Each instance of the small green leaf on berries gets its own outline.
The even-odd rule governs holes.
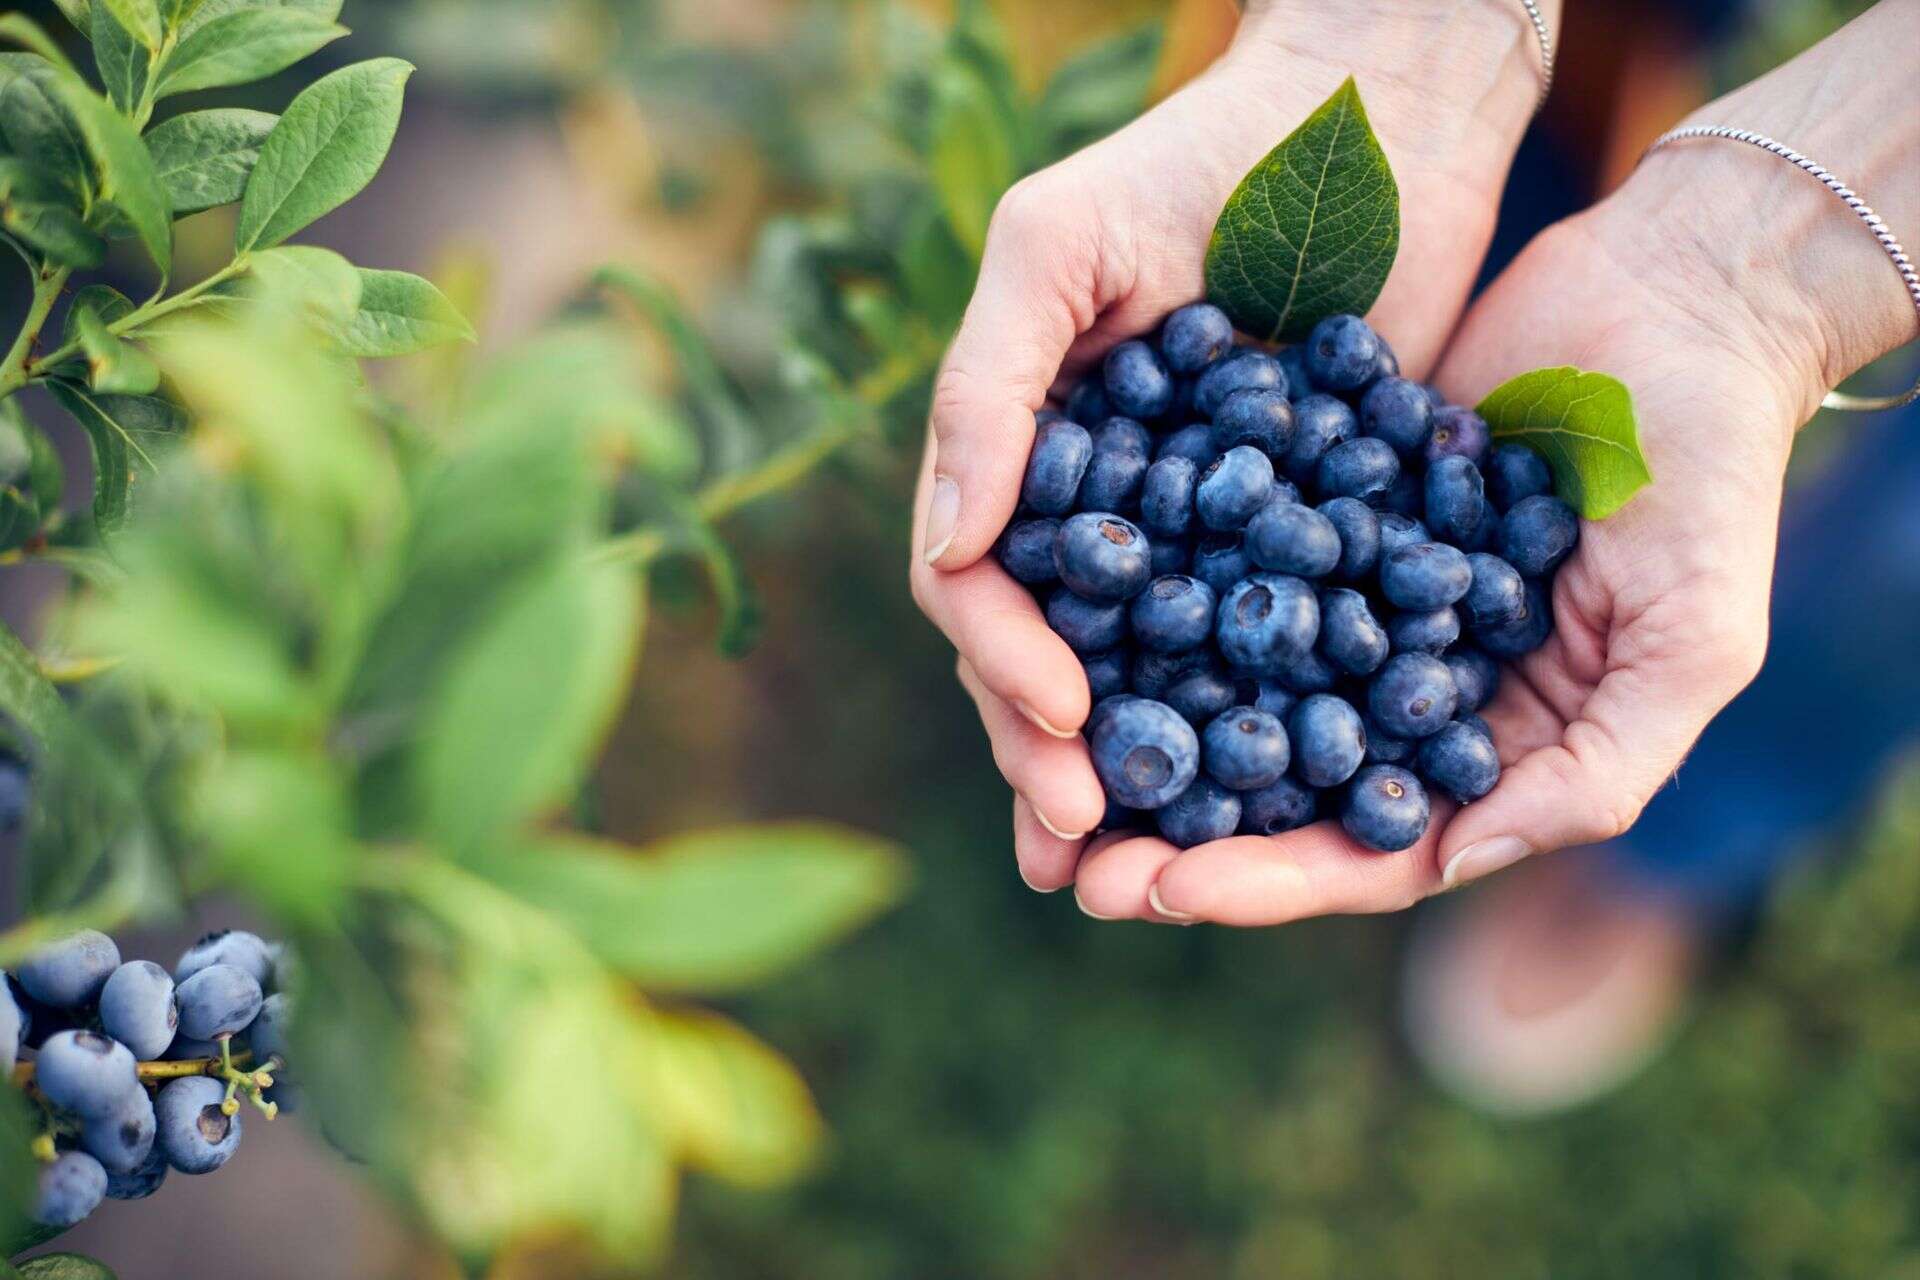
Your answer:
[[[1553,470],[1557,494],[1586,519],[1599,520],[1612,515],[1653,479],[1639,444],[1631,394],[1624,384],[1609,375],[1563,366],[1532,371],[1503,383],[1482,401],[1477,411],[1488,423],[1495,440],[1529,444],[1545,457]]]

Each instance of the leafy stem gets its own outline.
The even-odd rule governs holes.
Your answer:
[[[41,268],[35,276],[33,297],[26,317],[13,345],[0,365],[0,400],[9,397],[30,381],[29,367],[32,351],[70,275],[66,268]]]
[[[221,1058],[199,1058],[174,1061],[150,1061],[137,1063],[136,1070],[137,1078],[146,1083],[156,1083],[194,1076],[208,1076],[225,1079],[229,1072],[248,1065],[253,1057],[250,1050],[233,1053],[226,1062]],[[24,1089],[33,1083],[35,1066],[32,1061],[16,1063],[10,1078],[16,1088]]]
[[[108,332],[117,337],[128,335],[171,314],[200,304],[210,290],[244,272],[249,266],[249,255],[242,254],[220,270],[173,295],[138,307],[120,319],[105,326]],[[45,376],[39,371],[54,368],[79,354],[82,346],[76,339],[29,363],[25,380]],[[0,396],[8,389],[0,381]]]

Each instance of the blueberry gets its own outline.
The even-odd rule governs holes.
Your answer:
[[[1310,377],[1316,385],[1337,392],[1357,390],[1375,376],[1382,345],[1377,335],[1359,316],[1337,315],[1322,320],[1313,329],[1306,342],[1306,361]]]
[[[1473,410],[1458,406],[1446,406],[1433,413],[1432,426],[1423,450],[1430,465],[1446,457],[1462,457],[1478,465],[1486,458],[1490,442],[1490,431],[1487,423]]]
[[[1373,372],[1374,379],[1398,377],[1401,373],[1401,367],[1396,354],[1390,346],[1385,338],[1376,333],[1379,350]]]
[[[157,1143],[171,1166],[183,1174],[207,1174],[223,1166],[237,1148],[243,1131],[239,1114],[227,1115],[223,1109],[224,1085],[212,1077],[198,1076],[177,1079],[164,1086],[156,1096]]]
[[[1345,588],[1334,588],[1322,592],[1320,598],[1321,626],[1318,644],[1320,653],[1345,672],[1354,675],[1367,675],[1380,667],[1389,655],[1389,635],[1374,616],[1365,597],[1357,591]]]
[[[1200,468],[1190,459],[1179,455],[1168,455],[1156,460],[1145,472],[1140,499],[1141,525],[1154,540],[1184,536],[1192,526],[1194,514],[1194,500]]]
[[[7,979],[4,970],[0,970],[0,1054],[4,1055],[3,1065],[10,1066],[16,1061],[30,1028],[30,1017],[21,1006],[13,993],[11,981]]]
[[[1473,528],[1465,533],[1456,543],[1463,551],[1473,552],[1482,551],[1497,551],[1502,524],[1502,517],[1491,502],[1483,502],[1480,519]]]
[[[1291,778],[1283,777],[1267,786],[1242,795],[1241,833],[1257,835],[1277,835],[1309,825],[1317,815],[1317,799],[1314,791]]]
[[[0,833],[16,831],[22,825],[30,808],[31,796],[31,778],[28,764],[11,752],[0,748]]]
[[[1433,464],[1426,475],[1424,494],[1424,514],[1427,525],[1438,537],[1458,545],[1468,541],[1482,523],[1486,508],[1483,479],[1477,467],[1470,460],[1460,457],[1447,457]]]
[[[1370,437],[1361,437],[1336,445],[1319,460],[1317,482],[1323,497],[1350,496],[1372,503],[1386,494],[1400,474],[1399,460],[1391,447],[1384,442]]]
[[[1436,412],[1448,407],[1448,403],[1444,394],[1438,387],[1431,383],[1423,383],[1422,388]]]
[[[1361,429],[1366,435],[1384,440],[1402,457],[1411,457],[1427,444],[1433,420],[1433,408],[1420,384],[1398,377],[1383,377],[1368,388],[1360,404]]]
[[[1085,428],[1071,421],[1059,420],[1038,428],[1029,457],[1021,492],[1022,498],[1031,509],[1044,515],[1059,516],[1072,510],[1094,451],[1092,436]]]
[[[1166,363],[1148,342],[1136,339],[1120,343],[1107,354],[1103,367],[1104,383],[1108,399],[1117,412],[1139,419],[1156,419],[1171,407],[1174,389],[1172,378]]]
[[[1536,578],[1552,572],[1574,549],[1579,537],[1578,519],[1571,507],[1551,495],[1535,495],[1520,500],[1507,510],[1502,523],[1500,546],[1502,556],[1525,577]]]
[[[1045,518],[1018,520],[1009,525],[1000,542],[998,556],[1001,565],[1015,580],[1030,585],[1041,585],[1058,579],[1054,558],[1054,546],[1060,523],[1057,519]]]
[[[1193,554],[1192,573],[1221,595],[1254,570],[1253,566],[1245,551],[1242,538],[1237,534],[1207,534],[1198,541]]]
[[[1200,302],[1187,305],[1171,313],[1162,324],[1158,343],[1167,365],[1174,373],[1191,375],[1199,372],[1229,350],[1232,344],[1233,332],[1231,321],[1221,309],[1208,303]]]
[[[1199,738],[1192,725],[1169,706],[1144,698],[1118,703],[1101,718],[1091,738],[1091,753],[1095,770],[1110,797],[1131,809],[1159,809],[1184,791],[1199,773]]]
[[[108,1173],[105,1194],[107,1198],[124,1201],[143,1199],[153,1194],[164,1181],[168,1170],[165,1154],[155,1140],[147,1157],[138,1168],[127,1174]]]
[[[1379,510],[1417,518],[1425,515],[1425,488],[1423,475],[1409,467],[1403,467],[1385,492],[1368,500]]]
[[[1216,615],[1215,637],[1220,650],[1230,664],[1251,675],[1275,675],[1310,655],[1319,631],[1319,609],[1313,590],[1302,579],[1258,572],[1236,583],[1221,599]]]
[[[121,962],[117,947],[107,935],[93,930],[83,930],[45,947],[22,962],[15,974],[27,994],[43,1004],[60,1009],[73,1009],[96,1000],[104,984]]]
[[[1468,713],[1456,714],[1454,723],[1464,725],[1473,729],[1491,742],[1494,737],[1490,726],[1480,715]]]
[[[1090,696],[1094,701],[1129,690],[1130,657],[1124,650],[1116,649],[1104,653],[1088,655],[1082,658],[1083,669],[1089,686]]]
[[[135,1172],[148,1160],[154,1144],[156,1121],[152,1100],[143,1088],[136,1087],[124,1097],[120,1110],[110,1116],[85,1119],[81,1128],[80,1145],[111,1174],[127,1175]]]
[[[1471,569],[1465,553],[1443,543],[1429,542],[1399,548],[1383,558],[1380,574],[1380,587],[1388,600],[1398,608],[1413,611],[1426,611],[1454,604],[1465,596],[1471,586]]]
[[[1233,448],[1211,463],[1201,474],[1196,491],[1196,508],[1203,523],[1217,531],[1239,530],[1268,500],[1274,481],[1272,465],[1267,455],[1255,448],[1243,445]]]
[[[1282,685],[1297,695],[1303,696],[1330,691],[1337,685],[1343,673],[1317,651],[1307,653],[1298,661],[1283,668],[1276,677]]]
[[[1113,414],[1114,410],[1107,398],[1101,377],[1096,373],[1083,378],[1072,391],[1065,406],[1066,418],[1081,423],[1095,423],[1103,421]]]
[[[1187,575],[1170,575],[1156,579],[1132,602],[1130,614],[1133,634],[1141,647],[1162,652],[1178,652],[1204,644],[1211,630],[1216,602],[1215,593],[1205,583]]]
[[[261,986],[251,973],[230,964],[217,963],[195,973],[178,985],[176,996],[179,1012],[179,1033],[193,1039],[216,1040],[243,1031],[259,1011],[263,998]]]
[[[101,992],[98,1012],[104,1032],[126,1046],[138,1060],[158,1060],[172,1043],[177,1025],[174,980],[163,967],[151,961],[139,960],[122,964],[110,977]]]
[[[1427,611],[1403,611],[1392,616],[1387,623],[1387,631],[1393,653],[1415,652],[1438,656],[1458,641],[1461,633],[1460,617],[1450,605],[1438,609]]]
[[[1299,700],[1299,695],[1288,689],[1275,678],[1262,678],[1255,681],[1254,697],[1251,703],[1255,708],[1273,715],[1284,723]]]
[[[1477,726],[1456,720],[1422,743],[1418,755],[1418,770],[1430,783],[1462,805],[1479,799],[1492,790],[1500,776],[1501,770],[1494,744]]]
[[[1488,456],[1486,471],[1489,494],[1498,508],[1504,512],[1526,498],[1549,493],[1552,489],[1552,476],[1548,464],[1540,454],[1529,446],[1510,443],[1495,445]]]
[[[1045,612],[1048,625],[1079,655],[1112,650],[1125,640],[1127,632],[1127,606],[1124,602],[1087,600],[1064,588],[1057,588],[1048,599]]]
[[[1119,600],[1131,598],[1145,588],[1151,576],[1150,552],[1146,536],[1136,525],[1116,515],[1094,511],[1076,514],[1063,521],[1055,542],[1055,563],[1060,579],[1076,594],[1091,600]]]
[[[1370,717],[1363,717],[1366,735],[1365,764],[1408,764],[1414,760],[1418,745],[1412,741],[1390,735]]]
[[[1211,667],[1215,662],[1205,649],[1197,649],[1179,653],[1138,652],[1133,658],[1131,669],[1131,686],[1133,692],[1143,697],[1158,700],[1163,698],[1176,681],[1195,671]]]
[[[1392,512],[1381,512],[1378,517],[1380,533],[1380,556],[1382,562],[1394,552],[1404,547],[1426,543],[1432,541],[1431,534],[1424,524],[1416,518]]]
[[[67,1151],[40,1169],[32,1214],[33,1220],[43,1226],[64,1229],[77,1225],[97,1208],[106,1193],[108,1176],[98,1160],[82,1152]]]
[[[1442,658],[1454,680],[1458,695],[1459,715],[1477,712],[1491,701],[1498,689],[1500,674],[1499,665],[1483,652],[1468,645],[1454,649]]]
[[[1552,608],[1544,590],[1538,583],[1530,581],[1526,585],[1526,604],[1521,616],[1506,622],[1473,628],[1473,636],[1479,647],[1495,660],[1512,661],[1538,649],[1546,642],[1553,629]]]
[[[1512,621],[1525,611],[1526,603],[1524,582],[1518,570],[1496,555],[1476,551],[1467,557],[1473,579],[1462,604],[1470,621],[1476,625],[1492,625]]]
[[[1179,796],[1155,813],[1155,821],[1161,835],[1177,847],[1186,849],[1234,835],[1240,823],[1242,806],[1240,796],[1209,778],[1199,777]]]
[[[1459,699],[1448,668],[1439,659],[1424,653],[1401,653],[1389,659],[1369,686],[1368,703],[1372,718],[1391,735],[1416,740],[1433,735],[1453,718]]]
[[[1053,423],[1068,420],[1063,412],[1050,406],[1045,406],[1034,413],[1036,434],[1043,428]]]
[[[1124,433],[1117,433],[1104,439],[1096,438],[1094,451],[1082,480],[1077,501],[1080,509],[1094,511],[1128,512],[1137,508],[1149,463],[1145,450],[1134,446]],[[1110,425],[1130,421],[1123,419],[1109,419]]]
[[[1109,800],[1097,827],[1097,831],[1136,830],[1146,826],[1146,815],[1138,811]],[[276,1090],[281,1086],[275,1085]]]
[[[1095,452],[1105,451],[1122,451],[1148,457],[1154,446],[1154,434],[1138,420],[1125,416],[1110,416],[1101,422],[1092,437]]]
[[[1192,563],[1192,545],[1190,539],[1179,537],[1157,537],[1150,538],[1150,569],[1154,577],[1188,572]]]
[[[1342,553],[1334,569],[1334,575],[1348,581],[1359,581],[1371,575],[1377,567],[1382,547],[1382,530],[1380,516],[1358,498],[1338,497],[1324,502],[1316,509],[1331,522],[1339,538]]]
[[[1233,706],[1238,699],[1238,691],[1234,681],[1211,665],[1183,674],[1173,682],[1164,695],[1164,702],[1197,728],[1211,721]]]
[[[1248,445],[1259,449],[1273,459],[1283,457],[1292,442],[1295,430],[1293,405],[1281,391],[1271,389],[1245,388],[1234,392],[1224,399],[1213,417],[1212,436],[1214,447],[1223,452],[1239,445]]]
[[[247,1031],[247,1046],[255,1053],[255,1066],[264,1066],[269,1059],[276,1057],[284,1064],[291,1061],[288,1039],[291,1014],[291,997],[282,991],[266,998],[259,1013]]]
[[[179,1061],[217,1059],[221,1057],[219,1044],[211,1040],[199,1040],[177,1034],[172,1044],[165,1055],[165,1061]]]
[[[1341,824],[1350,836],[1364,846],[1382,852],[1397,852],[1413,846],[1426,831],[1430,816],[1430,804],[1423,786],[1413,774],[1396,765],[1369,765],[1355,776],[1346,794]]]
[[[88,1030],[64,1030],[49,1037],[39,1050],[35,1071],[35,1084],[53,1106],[82,1118],[98,1118],[116,1114],[129,1094],[138,1088],[135,1058],[128,1048],[105,1034]]]
[[[1341,538],[1332,521],[1318,510],[1291,502],[1269,504],[1255,515],[1246,528],[1245,543],[1250,560],[1261,567],[1276,572],[1316,578],[1330,574],[1340,562],[1342,551]]]
[[[1295,432],[1283,463],[1287,475],[1297,482],[1306,483],[1316,479],[1320,461],[1329,450],[1358,436],[1358,423],[1353,409],[1334,395],[1315,393],[1295,401]]]
[[[1276,477],[1264,507],[1288,504],[1299,504],[1302,500],[1301,492],[1295,484],[1284,478]]]
[[[1305,348],[1295,343],[1275,353],[1274,358],[1281,367],[1286,377],[1286,386],[1289,396],[1296,400],[1302,399],[1314,392],[1307,366]]]
[[[1193,410],[1206,419],[1213,418],[1226,398],[1235,391],[1247,388],[1271,389],[1285,394],[1288,390],[1285,373],[1274,358],[1258,350],[1244,349],[1224,356],[1200,374],[1195,386]]]
[[[174,980],[182,983],[199,971],[214,964],[225,964],[241,969],[264,988],[271,979],[272,959],[269,945],[256,934],[242,930],[220,930],[206,934],[182,954],[175,967]]]
[[[268,951],[271,967],[268,982],[263,984],[263,989],[270,993],[295,990],[301,985],[302,968],[299,956],[288,943],[276,941],[268,944]]]
[[[1295,775],[1308,785],[1320,788],[1338,786],[1352,776],[1361,765],[1366,749],[1365,730],[1359,713],[1345,700],[1331,694],[1315,694],[1301,701],[1287,721]]]
[[[1154,456],[1156,461],[1175,456],[1183,457],[1194,463],[1197,469],[1205,468],[1219,453],[1213,446],[1212,428],[1206,423],[1192,423],[1161,438],[1156,448]]]
[[[1202,733],[1203,762],[1206,773],[1223,786],[1235,791],[1257,790],[1284,776],[1291,760],[1290,744],[1283,724],[1275,715],[1249,706],[1237,706],[1210,721]]]

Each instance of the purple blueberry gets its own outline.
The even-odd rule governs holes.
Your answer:
[[[1049,516],[1064,515],[1073,508],[1094,451],[1092,435],[1083,427],[1068,420],[1058,420],[1039,427],[1030,453],[1021,491],[1022,500],[1034,511]]]
[[[1323,497],[1354,497],[1373,504],[1386,495],[1400,474],[1399,458],[1384,441],[1369,437],[1359,437],[1334,446],[1319,460],[1317,482]]]
[[[1355,391],[1377,375],[1382,343],[1372,329],[1357,315],[1335,315],[1322,320],[1313,329],[1306,342],[1306,360],[1309,374],[1315,385],[1337,392]]]
[[[1360,404],[1361,429],[1365,435],[1384,440],[1403,458],[1412,457],[1427,444],[1434,417],[1432,406],[1420,384],[1398,377],[1383,377],[1368,388]]]
[[[1272,464],[1266,454],[1255,448],[1243,445],[1231,449],[1211,463],[1201,474],[1196,489],[1195,506],[1201,520],[1208,528],[1218,531],[1229,531],[1241,529],[1268,501],[1274,481]]]
[[[1117,412],[1138,419],[1155,419],[1167,412],[1173,400],[1174,386],[1167,364],[1148,342],[1136,339],[1120,343],[1107,354],[1103,366],[1103,377],[1108,401]]]
[[[1257,565],[1270,571],[1312,578],[1327,576],[1340,563],[1342,548],[1341,538],[1332,521],[1318,510],[1291,502],[1271,503],[1258,512],[1247,525],[1244,537],[1249,558]]]
[[[1319,609],[1312,587],[1299,578],[1259,572],[1239,581],[1222,597],[1216,613],[1215,635],[1220,651],[1235,668],[1251,675],[1276,675],[1310,655],[1319,630]]]
[[[1570,506],[1556,497],[1542,494],[1522,499],[1507,510],[1502,522],[1500,549],[1502,557],[1526,578],[1538,578],[1552,572],[1571,554],[1579,539],[1578,518]]]
[[[1423,786],[1412,773],[1396,765],[1369,765],[1355,776],[1347,791],[1340,823],[1349,835],[1360,844],[1379,852],[1397,852],[1413,846],[1426,831],[1430,817],[1430,804]]]
[[[1242,795],[1241,833],[1272,836],[1303,827],[1314,821],[1317,813],[1317,797],[1313,790],[1290,777],[1283,777],[1265,787]]]
[[[1366,749],[1365,731],[1360,714],[1346,700],[1330,694],[1316,694],[1301,700],[1288,719],[1287,727],[1292,749],[1294,774],[1307,785],[1318,788],[1336,787],[1349,779],[1361,765]]]
[[[1100,719],[1090,742],[1093,766],[1109,796],[1129,809],[1158,809],[1185,791],[1199,773],[1199,738],[1192,725],[1166,704],[1138,698],[1114,706]]]
[[[1455,715],[1459,696],[1446,665],[1437,658],[1425,653],[1402,653],[1390,658],[1373,679],[1368,689],[1368,706],[1372,719],[1393,736],[1419,740],[1437,733]]]
[[[1063,587],[1055,589],[1048,599],[1045,614],[1049,626],[1079,655],[1108,651],[1120,645],[1127,636],[1127,606],[1124,602],[1086,600]]]
[[[1490,431],[1487,423],[1475,411],[1459,406],[1446,406],[1437,410],[1433,415],[1431,428],[1424,449],[1429,465],[1449,456],[1463,457],[1479,466],[1486,457],[1490,443]]]
[[[1240,823],[1242,806],[1240,796],[1205,776],[1194,780],[1184,792],[1155,813],[1155,822],[1162,836],[1177,847],[1186,849],[1234,835]]]
[[[1471,586],[1471,569],[1465,553],[1443,543],[1429,542],[1399,548],[1383,558],[1380,574],[1381,591],[1396,608],[1413,611],[1426,611],[1452,605],[1464,597]]]
[[[1455,721],[1421,743],[1418,755],[1418,771],[1433,785],[1459,803],[1468,804],[1491,792],[1500,777],[1501,767],[1492,741],[1477,726],[1461,721]]]
[[[1223,452],[1239,445],[1248,445],[1259,449],[1273,459],[1282,458],[1294,438],[1295,423],[1293,406],[1284,393],[1276,389],[1244,388],[1231,393],[1224,399],[1213,416],[1212,439],[1215,449]]]
[[[1174,373],[1188,375],[1197,374],[1228,351],[1233,341],[1233,325],[1224,311],[1209,303],[1197,302],[1180,308],[1169,315],[1161,326],[1159,345],[1166,364]]]
[[[1068,589],[1088,600],[1125,600],[1144,590],[1151,576],[1150,550],[1146,536],[1137,526],[1117,515],[1095,511],[1078,513],[1063,521],[1056,538],[1055,559],[1057,574]]]
[[[1205,583],[1187,575],[1171,575],[1155,579],[1130,605],[1131,633],[1142,648],[1164,652],[1179,652],[1197,647],[1206,641],[1212,628],[1216,599],[1215,593]]]
[[[1316,478],[1321,459],[1331,449],[1356,437],[1358,433],[1358,422],[1353,410],[1345,402],[1330,394],[1315,393],[1296,400],[1294,407],[1295,419],[1294,437],[1282,464],[1287,476],[1299,483],[1308,483]]]
[[[1283,776],[1291,762],[1290,744],[1284,725],[1275,715],[1250,706],[1233,707],[1208,723],[1202,733],[1202,759],[1205,772],[1223,786],[1235,791],[1258,790]]]

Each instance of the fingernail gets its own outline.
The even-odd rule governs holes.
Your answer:
[[[1102,915],[1089,909],[1081,898],[1076,887],[1074,895],[1076,904],[1083,914],[1097,921],[1110,922],[1118,918]]]
[[[1022,881],[1028,889],[1038,894],[1050,894],[1057,891],[1058,886],[1051,889],[1039,887],[1028,877],[1024,867],[1016,861],[1016,869]]]
[[[1078,736],[1078,730],[1063,730],[1056,727],[1024,701],[1016,701],[1015,706],[1023,715],[1044,732],[1056,738],[1070,739]]]
[[[936,479],[929,506],[925,538],[924,560],[931,565],[944,553],[953,539],[960,512],[960,492],[957,483],[949,477],[940,474]]]
[[[1157,884],[1150,886],[1147,896],[1150,906],[1158,914],[1170,920],[1184,924],[1192,924],[1198,918],[1189,914],[1172,910],[1165,906],[1161,899]]]
[[[1529,856],[1533,851],[1526,842],[1516,837],[1505,836],[1486,839],[1462,849],[1448,862],[1443,871],[1443,883],[1448,887],[1468,883],[1509,866]]]
[[[1038,808],[1034,806],[1033,813],[1037,821],[1047,830],[1061,840],[1072,842],[1084,838],[1086,832],[1070,833],[1062,830],[1046,817]]]

